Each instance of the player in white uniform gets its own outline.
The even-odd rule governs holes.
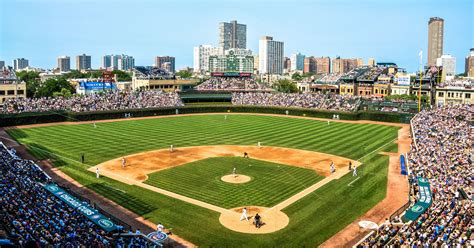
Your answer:
[[[160,223],[158,223],[157,227],[157,231],[158,233],[162,233],[164,228],[164,226]]]
[[[95,121],[93,124],[94,128],[97,128]]]
[[[98,167],[96,169],[96,178],[99,178],[100,176],[100,171]]]
[[[241,221],[245,219],[245,220],[249,221],[247,214],[247,209],[244,207],[242,210],[242,214],[240,220]]]
[[[234,177],[237,177],[236,170],[235,166],[233,169],[232,175],[233,174]]]
[[[258,148],[263,148],[261,146],[261,142],[258,142],[257,146],[258,144]]]
[[[357,170],[356,166],[354,166],[353,171],[353,176],[357,176]]]
[[[174,150],[174,149],[173,145],[170,145],[170,152],[173,152]]]
[[[335,167],[333,162],[331,162],[330,167],[330,172],[332,175],[335,171]]]
[[[126,164],[126,161],[124,157],[123,157],[121,162],[122,168],[125,168]]]

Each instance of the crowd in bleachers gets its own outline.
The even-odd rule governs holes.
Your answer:
[[[0,142],[0,227],[8,232],[2,238],[3,242],[14,246],[27,247],[153,247],[157,245],[139,233],[138,229],[134,234],[129,229],[127,237],[115,237],[113,233],[104,231],[81,213],[68,205],[45,189],[42,185],[52,183],[51,178],[44,173],[38,166],[31,161],[22,159],[16,155],[14,149],[7,150]],[[121,226],[116,226],[120,228],[114,233],[120,232],[127,233]]]
[[[254,78],[242,78],[220,77],[212,77],[194,88],[197,90],[202,91],[252,91],[271,90],[265,84],[257,82]]]
[[[43,172],[30,161],[23,160],[15,156],[10,155],[4,147],[0,145],[0,198],[2,203],[0,206],[0,214],[1,222],[11,230],[10,236],[15,244],[22,246],[43,246],[68,247],[91,246],[96,247],[107,246],[111,245],[112,237],[110,233],[106,233],[79,212],[71,208],[66,204],[43,188],[40,183],[46,183],[49,179]]]
[[[326,84],[336,84],[339,80],[341,76],[341,74],[337,73],[332,73],[325,75],[316,81],[316,82]]]
[[[436,85],[439,87],[470,87],[474,86],[474,84],[471,80],[463,79],[457,79],[453,80],[447,80]]]
[[[418,187],[415,179],[419,177],[428,178],[433,196],[432,206],[415,221],[402,224],[395,224],[389,221],[381,226],[377,232],[362,243],[362,247],[380,247],[388,244],[394,247],[474,247],[471,237],[474,226],[472,222],[473,178],[474,174],[473,167],[474,126],[472,126],[474,111],[474,105],[457,105],[431,110],[425,110],[419,113],[413,120],[413,128],[416,143],[412,144],[408,157],[410,168],[411,185],[414,193],[413,198],[419,199]]]
[[[309,108],[342,111],[356,111],[360,103],[360,98],[356,96],[331,94],[309,93],[256,93],[258,92],[246,93],[241,92],[239,93],[233,93],[232,98],[232,104],[237,105],[247,105],[270,106],[288,107]]]
[[[0,112],[7,113],[36,112],[61,111],[83,112],[92,111],[120,110],[129,109],[152,108],[184,106],[181,99],[177,93],[167,93],[160,91],[122,92],[114,91],[104,92],[104,93],[85,95],[75,95],[69,98],[61,97],[26,98],[7,99],[4,103],[3,107]]]
[[[375,81],[376,78],[382,73],[383,69],[379,67],[370,67],[367,71],[358,77],[358,80],[367,81]]]
[[[175,75],[161,68],[148,66],[147,67],[143,66],[138,66],[133,68],[134,77],[138,79],[174,79]]]

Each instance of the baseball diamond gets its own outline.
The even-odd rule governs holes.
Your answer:
[[[40,159],[48,159],[59,169],[88,188],[106,197],[152,222],[160,222],[172,228],[175,234],[193,244],[205,247],[212,246],[240,246],[253,247],[277,244],[288,247],[314,246],[322,243],[379,203],[387,195],[387,175],[389,171],[389,152],[397,152],[397,139],[407,135],[403,124],[383,125],[367,123],[335,121],[328,122],[309,118],[290,118],[283,116],[248,114],[204,114],[97,122],[95,128],[92,124],[28,126],[7,129],[7,133],[26,146],[29,151]],[[238,221],[243,207],[249,207],[250,219],[259,211],[264,224],[259,228],[252,228],[252,222]],[[219,180],[222,176],[231,175],[234,167],[239,174],[251,177],[251,181],[241,184],[230,184]],[[353,182],[354,178],[348,168],[349,162],[358,168],[358,180]],[[336,164],[335,175],[329,172],[331,161]],[[96,168],[101,168],[100,177],[96,179]],[[248,153],[250,158],[243,158],[243,151]],[[127,161],[122,169],[122,159]],[[304,165],[300,161],[312,161]],[[84,154],[84,163],[80,162]]]

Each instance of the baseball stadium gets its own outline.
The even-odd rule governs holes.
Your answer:
[[[356,96],[316,93],[278,93],[249,76],[213,77],[190,90],[181,92],[169,92],[153,89],[135,92],[117,91],[79,96],[36,99],[9,99],[3,105],[0,116],[1,228],[13,246],[27,246],[32,243],[42,246],[75,247],[353,247],[413,246],[468,246],[472,229],[472,186],[473,104],[448,105],[436,108],[424,108],[420,111],[401,111],[407,106],[399,106],[399,111],[386,112],[367,108],[374,105],[369,100]]]

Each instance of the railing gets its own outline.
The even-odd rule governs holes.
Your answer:
[[[156,241],[149,238],[143,234],[127,233],[120,233],[112,235],[118,239],[120,237],[129,238],[134,239],[132,238],[138,237],[142,238],[151,244],[154,244],[146,247],[154,247],[158,246],[159,247],[163,247],[163,244],[160,243]],[[127,245],[126,243],[125,245]]]

